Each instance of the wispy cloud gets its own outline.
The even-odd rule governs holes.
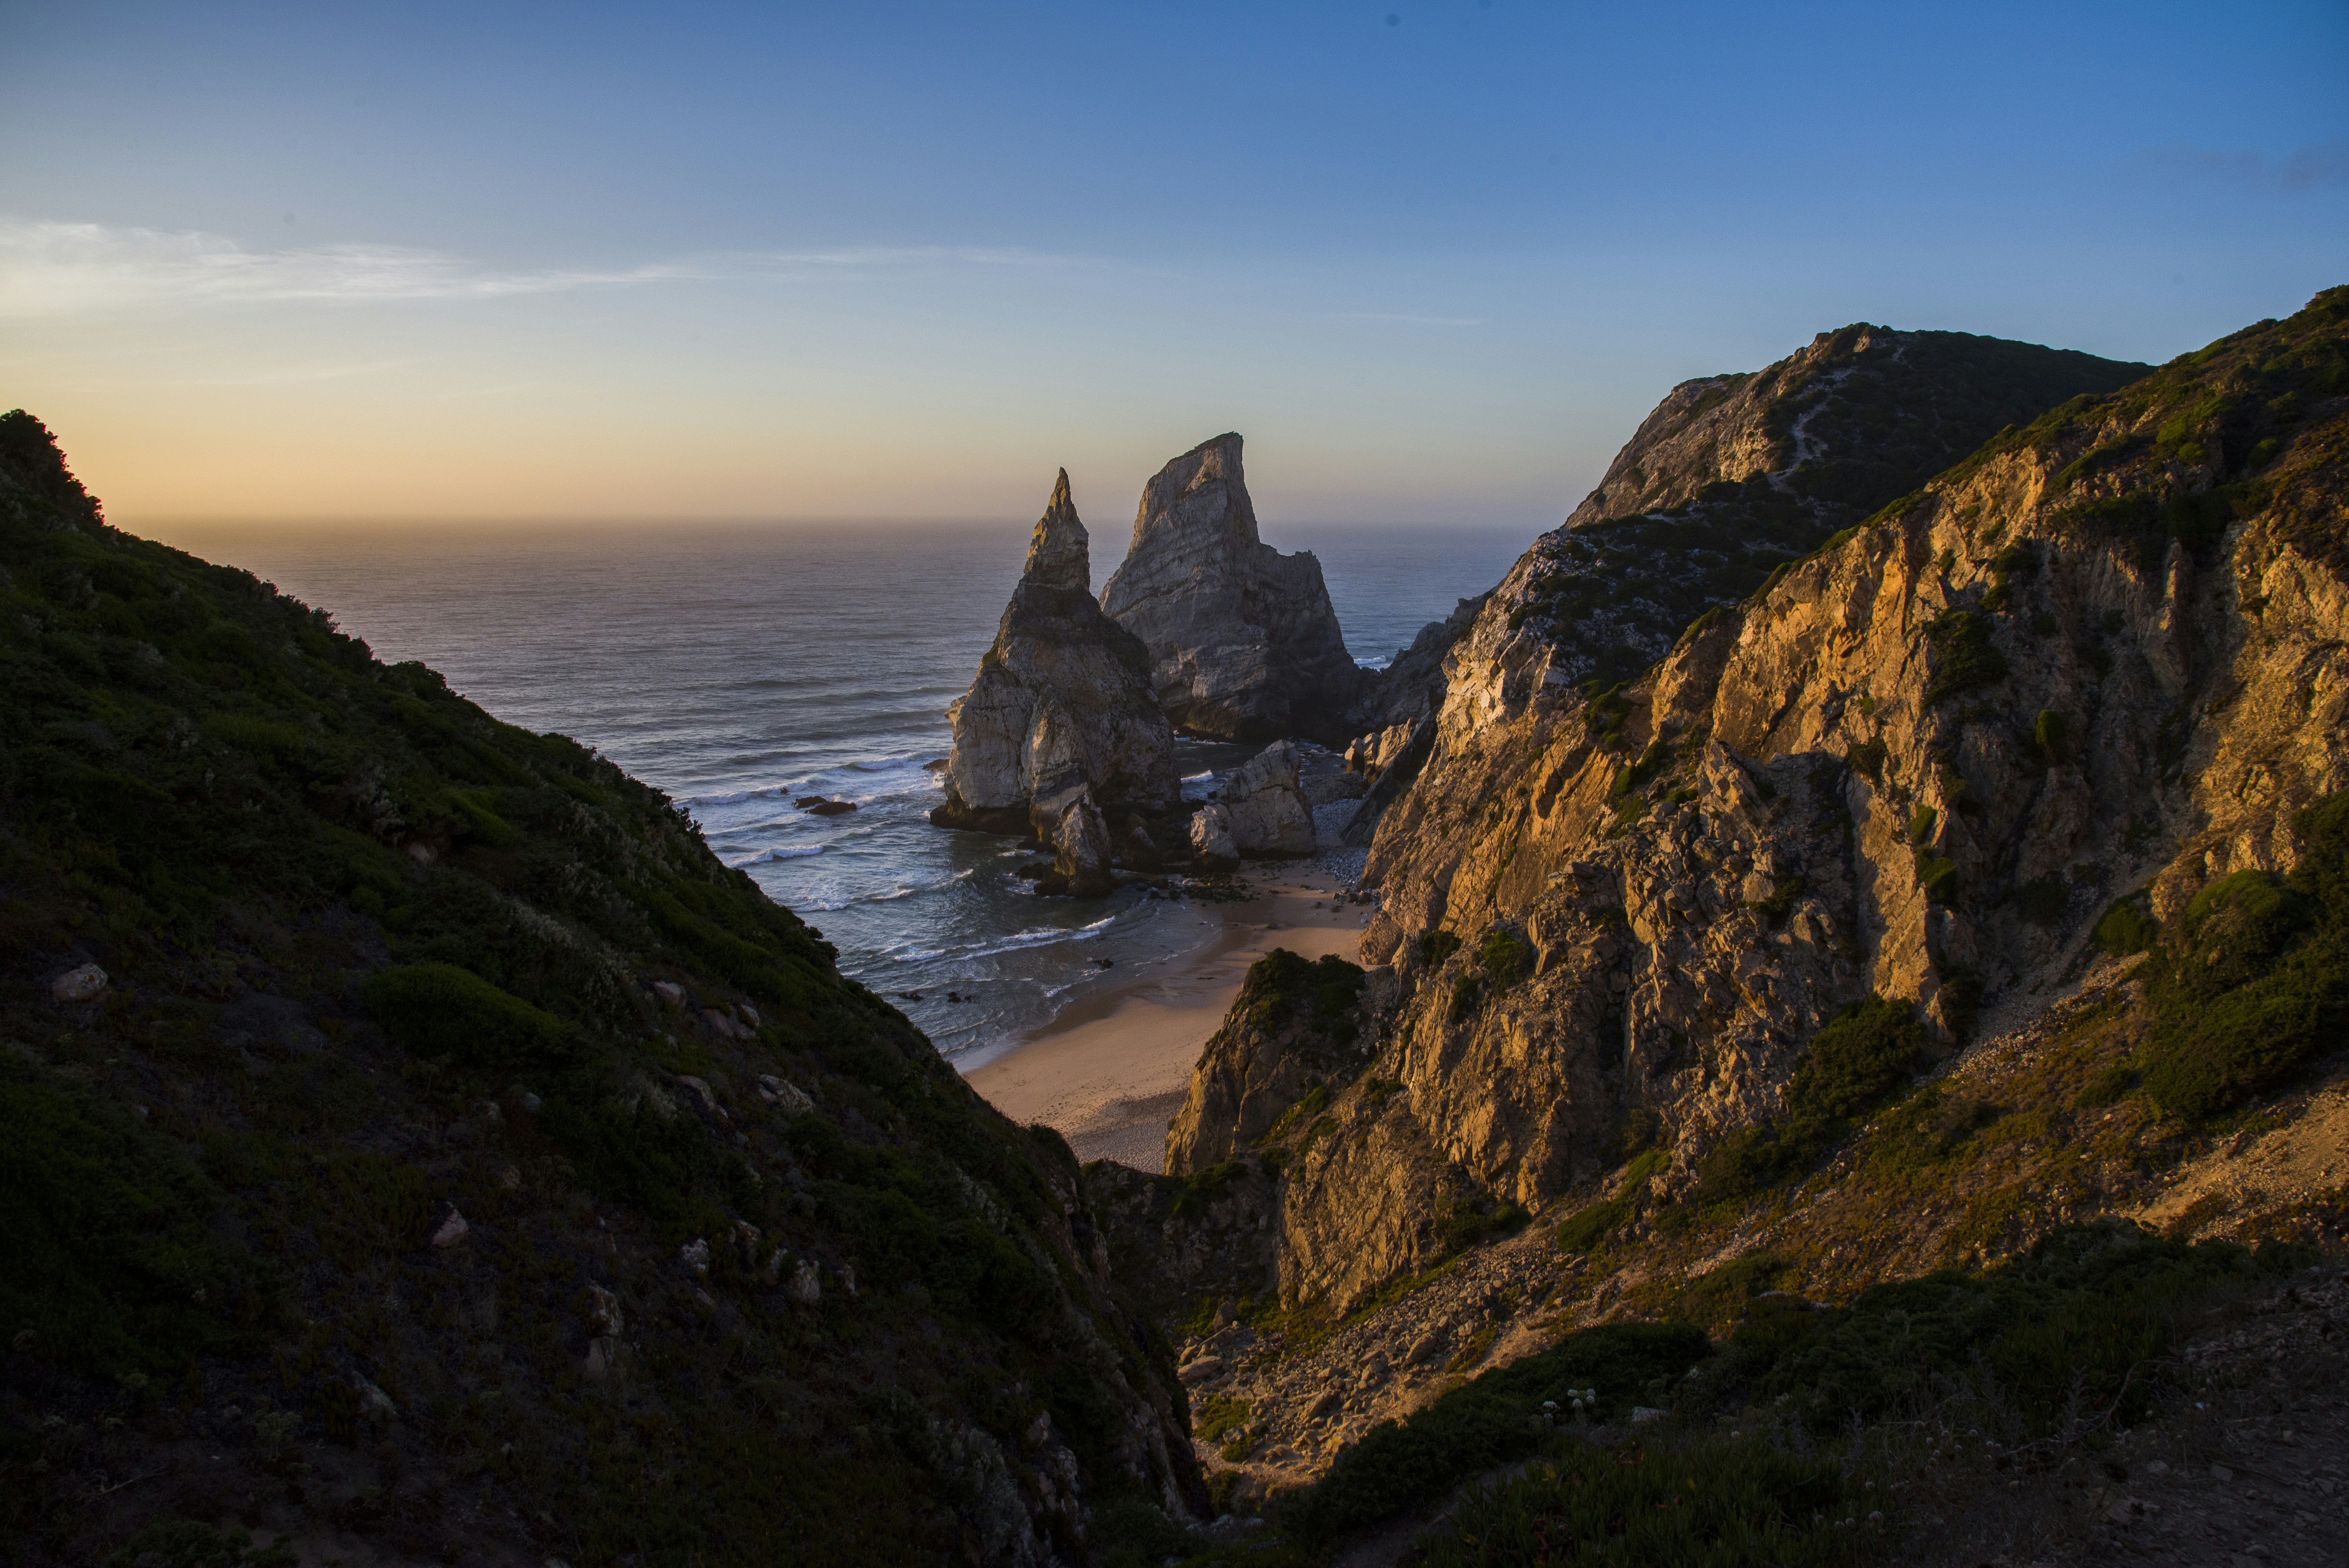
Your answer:
[[[421,359],[413,356],[350,364],[294,366],[244,375],[206,377],[180,383],[188,386],[234,387],[260,387],[311,384],[384,374],[421,363]]]
[[[715,253],[621,268],[493,269],[447,253],[390,245],[341,244],[301,248],[252,249],[211,232],[50,222],[0,222],[0,317],[42,317],[145,307],[284,302],[357,303],[416,300],[468,300],[731,278],[783,279],[825,273],[938,264],[1021,266],[1069,263],[1078,259],[1024,250],[935,246],[850,248],[797,253]]]
[[[2178,182],[2192,181],[2231,184],[2259,191],[2293,192],[2349,183],[2349,142],[2331,141],[2306,145],[2279,158],[2254,151],[2220,151],[2180,144],[2152,150],[2137,160],[2140,170]]]
[[[1351,314],[1346,318],[1353,320],[1390,322],[1414,325],[1462,327],[1484,325],[1484,318],[1474,318],[1408,314],[1363,312]]]

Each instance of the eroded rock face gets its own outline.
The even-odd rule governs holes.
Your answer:
[[[1346,650],[1316,557],[1308,552],[1286,556],[1262,542],[1242,473],[1240,436],[1226,433],[1173,460],[1145,485],[1128,554],[1103,588],[1102,608],[1150,650],[1152,691],[1162,710],[1185,733],[1223,739],[1266,740],[1300,735],[1341,744],[1360,675]]]
[[[1612,683],[1651,665],[1697,614],[1743,600],[1779,568],[1915,487],[2007,425],[2023,425],[2067,397],[2116,389],[2149,368],[2042,346],[1956,333],[1905,332],[1856,323],[1760,371],[1697,378],[1673,388],[1616,457],[1600,483],[1559,529],[1541,537],[1495,591],[1426,628],[1384,673],[1365,681],[1351,715],[1358,737],[1413,723],[1417,743],[1392,759],[1348,831],[1348,842],[1366,845],[1379,818],[1424,761],[1463,648],[1473,668],[1495,667],[1503,682]],[[1537,670],[1522,649],[1547,650]]]
[[[1613,1132],[1635,1114],[1661,1128],[1676,1184],[1723,1133],[1773,1117],[1809,1037],[1842,1006],[1875,994],[1914,1004],[1945,1051],[1966,1039],[1985,1010],[2012,1018],[2085,960],[2094,922],[2116,897],[2142,886],[2167,919],[2211,877],[2294,863],[2296,810],[2349,782],[2349,552],[2340,544],[2341,448],[2349,398],[2294,407],[2247,434],[2223,410],[2270,405],[2226,391],[2255,366],[2341,339],[2348,304],[2237,335],[2205,366],[2066,407],[1946,472],[1909,505],[1793,565],[1762,593],[1689,627],[1653,672],[1618,692],[1584,695],[1585,646],[1530,615],[1509,624],[1524,563],[1457,650],[1424,769],[1380,823],[1365,881],[1383,895],[1362,958],[1394,965],[1403,998],[1372,1062],[1330,1105],[1332,1131],[1299,1154],[1283,1191],[1283,1295],[1347,1303],[1434,1255],[1437,1218],[1465,1202],[1533,1208],[1607,1168]],[[2214,494],[2266,436],[2257,486]]]
[[[970,690],[949,709],[955,736],[946,771],[947,801],[931,814],[939,825],[1034,835],[1056,848],[1061,812],[1035,816],[1036,802],[1085,786],[1097,819],[1102,810],[1164,812],[1179,801],[1171,726],[1151,697],[1149,655],[1140,641],[1104,614],[1091,594],[1088,536],[1073,507],[1064,469],[1033,536],[1023,573]]]

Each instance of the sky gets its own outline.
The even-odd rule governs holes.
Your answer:
[[[2349,5],[1572,5],[1516,0],[927,5],[32,4],[0,4],[0,401],[42,417],[117,523],[136,529],[201,520],[335,528],[386,520],[1032,519],[1064,465],[1087,521],[1120,538],[1144,479],[1168,458],[1226,428],[1244,432],[1257,509],[1269,521],[1554,525],[1659,397],[1687,377],[1759,367],[1846,322],[1969,330],[2157,363],[2349,280]]]

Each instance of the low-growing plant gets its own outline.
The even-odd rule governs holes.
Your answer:
[[[498,1068],[559,1061],[564,1056],[573,1032],[564,1021],[453,964],[430,962],[387,969],[370,977],[362,988],[362,1000],[395,1042],[419,1057],[449,1057],[466,1066]]]
[[[1554,1448],[1549,1460],[1464,1498],[1418,1560],[1431,1568],[1493,1568],[1525,1563],[1568,1563],[1598,1568],[1808,1568],[1882,1560],[1892,1542],[1880,1523],[1868,1524],[1869,1494],[1829,1456],[1793,1454],[1757,1439],[1705,1437],[1681,1446],[1644,1440],[1616,1449],[1569,1437]]]

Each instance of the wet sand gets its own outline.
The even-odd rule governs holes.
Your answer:
[[[1082,1161],[1106,1158],[1151,1172],[1163,1171],[1165,1131],[1182,1102],[1203,1047],[1225,1018],[1249,964],[1278,946],[1314,959],[1330,954],[1355,960],[1369,906],[1332,906],[1336,877],[1303,867],[1292,874],[1267,866],[1248,879],[1261,892],[1252,901],[1218,905],[1225,929],[1216,940],[1181,962],[1090,995],[968,1076],[969,1082],[998,1109],[1021,1123],[1043,1122],[1061,1131]]]

